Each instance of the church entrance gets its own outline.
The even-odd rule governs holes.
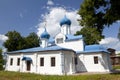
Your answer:
[[[31,61],[26,61],[26,70],[29,71],[30,71],[31,67]]]

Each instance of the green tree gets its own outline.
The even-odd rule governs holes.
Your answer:
[[[4,44],[3,44],[5,48],[7,48],[8,51],[12,51],[24,49],[35,47],[38,47],[39,45],[39,39],[37,35],[38,34],[33,33],[35,32],[29,34],[27,37],[20,36],[22,35],[18,32],[16,31],[10,31],[5,35],[8,37],[8,41],[7,39],[5,43],[4,41]]]
[[[26,48],[38,47],[39,45],[39,38],[36,33],[33,32],[31,33],[26,37],[25,38]]]
[[[95,11],[95,6],[96,0],[89,0],[84,0],[83,5],[82,3],[80,9],[78,13],[81,17],[82,19],[80,21],[80,25],[87,27],[91,27],[95,28],[93,27],[98,28],[96,29],[100,32],[102,32],[103,28],[103,23],[101,23],[105,21],[101,19],[103,15],[104,16],[105,15],[101,12],[97,13]],[[97,0],[97,1],[101,1],[99,0]]]
[[[99,31],[97,31],[97,28],[85,27],[83,28],[79,31],[77,31],[75,35],[83,35],[85,43],[86,44],[88,45],[93,44],[98,44],[101,39],[105,37],[103,35],[102,37]]]
[[[5,41],[3,45],[7,48],[8,51],[12,51],[19,50],[24,48],[24,40],[22,36],[21,36],[19,32],[15,31],[10,31],[6,34],[5,34],[8,38],[8,40],[6,40],[6,43]]]
[[[120,5],[120,0],[110,0],[109,3],[111,7],[107,9],[106,8],[105,19],[108,21],[106,21],[108,25],[113,23],[114,22],[118,20],[120,20],[120,9],[119,11]]]
[[[93,27],[97,28],[97,29],[102,35],[103,28],[104,30],[105,25],[109,25],[108,26],[112,24],[114,22],[118,20],[120,20],[120,9],[119,11],[120,4],[120,0],[84,0],[83,3],[82,5],[81,3],[80,10],[79,9],[78,13],[81,17],[81,20],[79,20],[80,24],[81,25],[87,27]]]
[[[0,70],[3,70],[3,64],[4,62],[2,54],[2,49],[0,47]]]

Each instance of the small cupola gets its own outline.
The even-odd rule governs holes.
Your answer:
[[[47,31],[45,27],[44,29],[45,29],[43,33],[40,35],[41,43],[41,47],[43,47],[43,48],[48,46],[48,41],[50,37],[50,35]]]
[[[43,39],[49,39],[50,37],[49,33],[47,32],[46,27],[44,31],[41,35],[40,38]]]
[[[64,17],[60,22],[60,26],[64,25],[65,24],[70,26],[71,24],[71,20],[66,17],[66,14]]]

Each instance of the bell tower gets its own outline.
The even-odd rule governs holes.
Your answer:
[[[65,35],[72,33],[71,32],[70,28],[71,24],[71,20],[67,18],[66,14],[64,17],[60,22],[61,29],[61,33],[63,33]]]

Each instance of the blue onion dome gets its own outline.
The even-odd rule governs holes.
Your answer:
[[[71,23],[71,20],[66,17],[66,14],[64,17],[60,22],[60,26],[64,25],[65,24],[69,25],[70,27]]]
[[[46,31],[46,27],[43,33],[42,33],[40,37],[44,39],[49,39],[50,37],[49,33]]]

